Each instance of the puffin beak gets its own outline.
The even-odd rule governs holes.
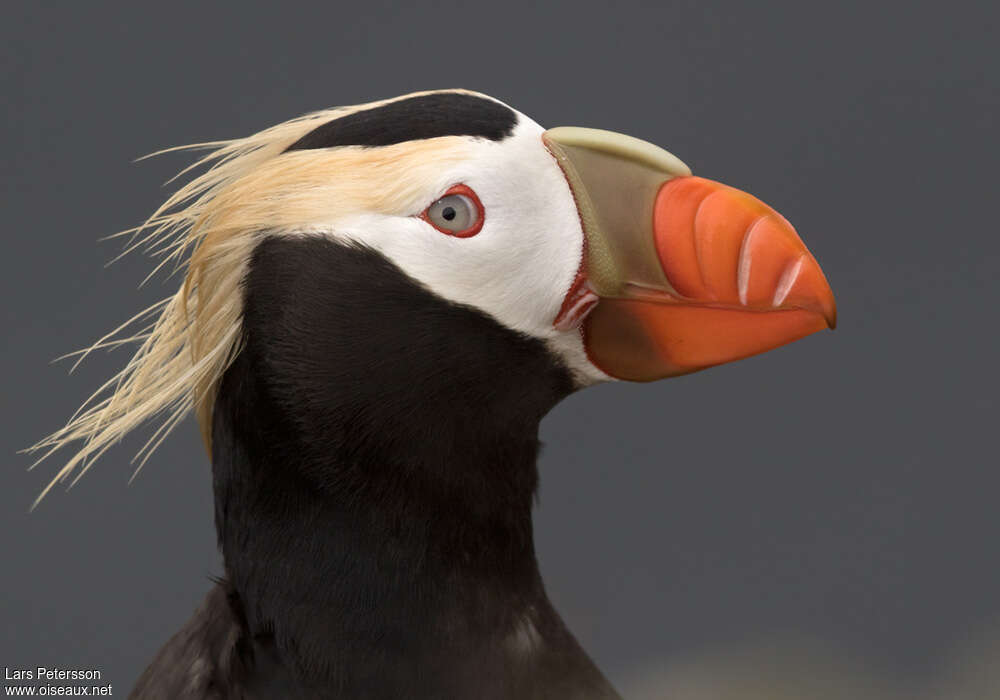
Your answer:
[[[684,374],[770,350],[836,324],[835,297],[820,268],[791,225],[781,215],[751,195],[719,183],[691,175],[687,166],[673,155],[650,143],[612,132],[574,127],[558,127],[544,132],[543,141],[563,169],[577,204],[586,239],[583,266],[554,324],[563,329],[582,323],[584,342],[590,360],[606,374],[623,380],[646,381]]]

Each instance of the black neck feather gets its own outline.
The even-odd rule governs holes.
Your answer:
[[[609,687],[563,626],[544,593],[533,549],[531,512],[537,480],[538,422],[573,386],[568,374],[539,341],[508,330],[478,311],[448,303],[419,286],[376,252],[316,238],[266,239],[256,250],[245,284],[244,346],[220,385],[213,421],[213,460],[217,526],[229,581],[245,608],[249,636],[253,636],[258,687],[299,688],[303,697],[613,697]]]

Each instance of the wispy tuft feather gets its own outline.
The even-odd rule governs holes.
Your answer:
[[[41,454],[31,468],[69,444],[82,444],[35,500],[33,507],[60,481],[79,479],[102,454],[135,428],[156,416],[165,419],[133,460],[139,469],[178,423],[194,408],[207,447],[210,443],[211,411],[217,384],[240,348],[242,303],[240,286],[255,243],[265,232],[321,224],[334,212],[352,205],[384,210],[404,207],[418,191],[413,178],[385,187],[373,186],[373,181],[384,183],[424,147],[405,144],[378,149],[343,148],[282,153],[301,136],[329,120],[391,101],[386,100],[363,105],[325,110],[288,121],[245,138],[164,149],[145,157],[181,150],[211,150],[170,180],[204,168],[203,172],[178,189],[142,225],[107,237],[128,239],[120,257],[143,247],[157,262],[146,279],[165,269],[184,272],[184,283],[175,294],[142,311],[86,349],[73,353],[77,364],[94,350],[138,343],[139,347],[126,366],[89,397],[65,426],[25,451]],[[335,178],[347,168],[352,178]]]

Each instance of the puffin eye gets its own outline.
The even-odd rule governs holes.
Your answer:
[[[421,217],[440,231],[448,235],[459,237],[470,237],[478,233],[483,224],[484,214],[482,205],[475,193],[465,185],[456,185],[448,190],[442,197],[431,204],[423,213]]]

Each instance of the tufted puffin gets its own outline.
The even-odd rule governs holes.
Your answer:
[[[168,416],[140,454],[144,460],[188,412],[195,411],[211,461],[217,534],[225,569],[197,611],[159,651],[132,690],[131,698],[595,699],[620,697],[577,642],[547,598],[534,553],[532,523],[540,419],[574,390],[609,380],[649,381],[688,373],[768,350],[836,324],[834,297],[818,264],[786,219],[750,194],[692,174],[681,160],[657,146],[622,134],[580,127],[544,128],[499,100],[466,90],[440,90],[305,115],[241,139],[210,143],[197,175],[131,234],[129,249],[146,245],[185,273],[180,290],[133,319],[144,328],[105,337],[93,347],[137,341],[131,362],[60,430],[34,447],[46,453],[82,441],[53,481],[83,473],[111,444],[153,416]]]

